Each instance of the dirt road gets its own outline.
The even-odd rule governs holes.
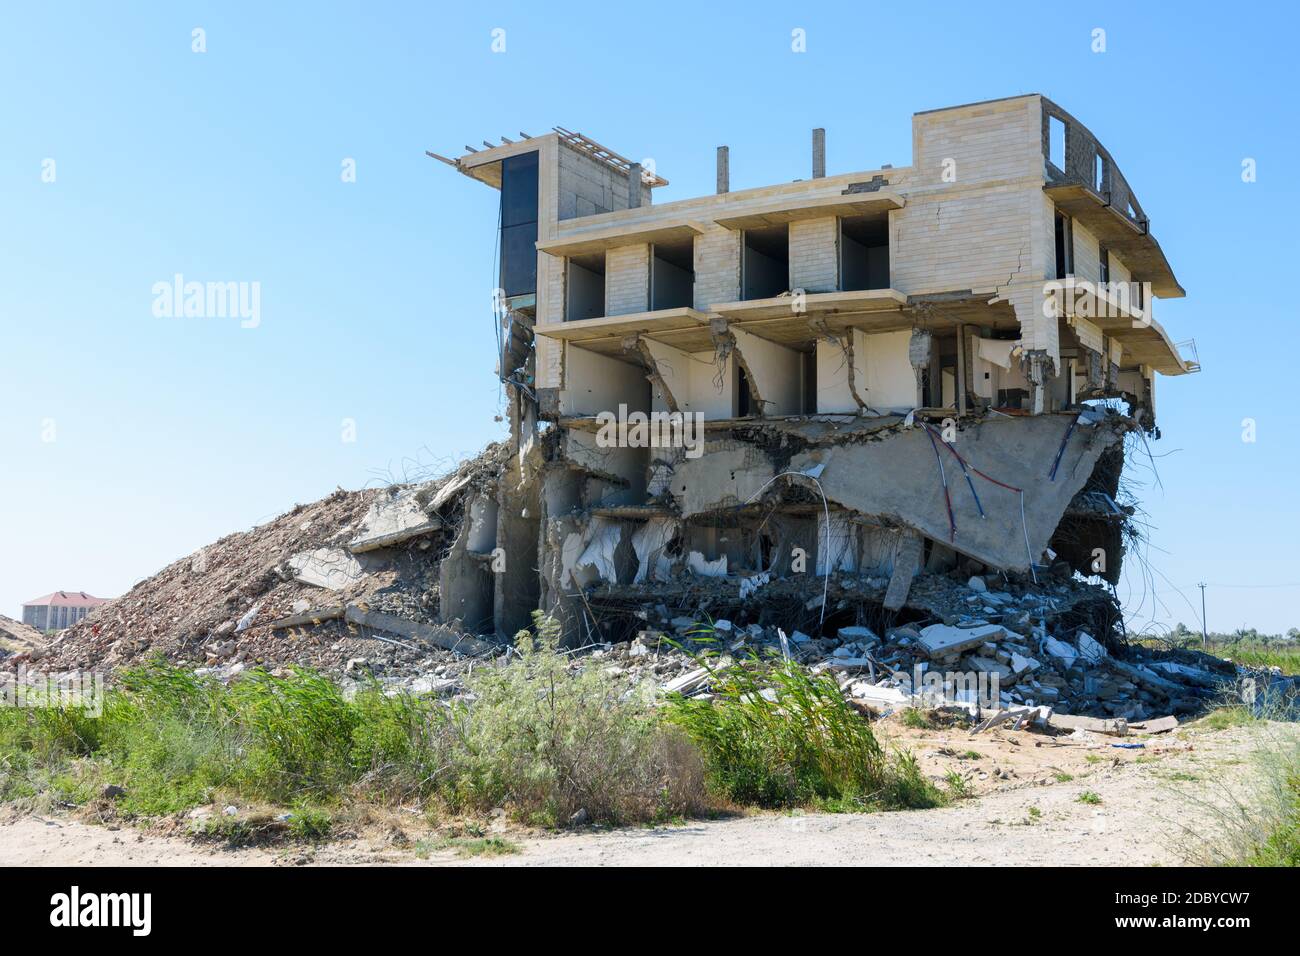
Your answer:
[[[1167,738],[1154,750],[1118,750],[1102,739],[1074,755],[1052,754],[1050,776],[1024,774],[1006,786],[943,809],[875,814],[761,814],[668,827],[585,831],[551,836],[505,830],[499,834],[519,851],[501,856],[462,857],[453,849],[426,842],[421,853],[373,837],[339,841],[312,848],[209,849],[182,839],[57,819],[21,815],[0,823],[0,865],[192,865],[197,866],[386,864],[391,865],[975,865],[1172,865],[1183,861],[1207,812],[1197,803],[1240,781],[1256,736],[1249,730],[1239,729]],[[996,748],[991,740],[980,740],[985,752]]]

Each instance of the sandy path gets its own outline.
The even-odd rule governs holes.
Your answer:
[[[1196,827],[1199,814],[1178,791],[1207,791],[1242,774],[1253,737],[1240,729],[1196,736],[1193,749],[1171,751],[1151,763],[1132,760],[1094,767],[1070,780],[1023,782],[943,809],[877,814],[763,814],[670,827],[581,832],[549,836],[505,834],[521,848],[516,855],[462,859],[443,851],[420,860],[412,852],[361,839],[312,848],[221,850],[127,829],[113,830],[68,820],[24,816],[0,823],[0,865],[333,865],[355,863],[406,865],[900,865],[1169,865],[1182,862],[1188,827]],[[1099,795],[1100,805],[1078,802],[1085,790]]]

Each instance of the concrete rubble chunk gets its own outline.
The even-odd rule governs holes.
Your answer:
[[[1176,729],[1179,725],[1178,718],[1172,715],[1128,724],[1129,729],[1135,731],[1147,734],[1157,734],[1169,732]]]
[[[295,554],[288,562],[296,580],[303,583],[337,591],[354,586],[360,582],[366,573],[357,559],[350,553],[340,548],[327,548]]]
[[[1161,691],[1168,695],[1188,693],[1188,689],[1183,685],[1159,676],[1153,671],[1148,668],[1122,661],[1113,657],[1108,660],[1111,667],[1138,683],[1152,689]]]
[[[904,536],[898,545],[893,568],[882,605],[887,609],[896,611],[902,608],[906,601],[923,553],[923,543],[919,535],[912,534]]]
[[[1106,648],[1085,632],[1078,633],[1077,644],[1080,654],[1084,660],[1091,664],[1100,663],[1107,655]]]
[[[362,520],[357,534],[349,544],[349,549],[356,554],[404,543],[413,538],[433,533],[442,528],[443,523],[440,517],[426,513],[420,502],[422,490],[419,486],[403,488],[375,502]]]
[[[872,684],[865,681],[857,681],[850,685],[849,692],[852,698],[881,707],[895,708],[907,705],[913,701],[913,696],[899,688]]]
[[[1039,661],[1022,655],[1015,652],[1011,652],[1010,664],[1013,670],[1017,675],[1036,670],[1040,667]]]
[[[1014,673],[1011,667],[992,658],[981,656],[973,656],[965,659],[965,665],[969,670],[990,675],[997,675],[1000,682],[1006,682],[1012,677]]]
[[[1048,723],[1052,728],[1075,731],[1087,731],[1114,736],[1127,736],[1129,729],[1127,721],[1122,718],[1106,719],[1101,719],[1089,717],[1054,713],[1049,719]]]
[[[687,672],[667,682],[662,689],[668,693],[677,693],[688,695],[703,686],[708,680],[710,676],[709,669],[701,667]]]
[[[985,623],[969,628],[963,628],[940,624],[933,624],[921,630],[919,641],[922,647],[931,658],[958,653],[977,647],[988,641],[1000,641],[1008,635],[1006,629],[999,625]]]
[[[1048,637],[1043,643],[1043,648],[1048,654],[1064,663],[1067,668],[1071,666],[1078,657],[1078,652],[1070,645],[1053,637]]]
[[[341,605],[308,608],[285,617],[272,621],[268,626],[274,629],[278,629],[319,624],[329,620],[335,620],[344,617],[345,608]]]
[[[350,623],[369,628],[388,634],[426,642],[445,649],[468,655],[481,655],[490,653],[498,649],[496,644],[459,633],[453,629],[442,625],[431,625],[409,620],[389,614],[366,610],[350,604],[345,610],[344,619]]]
[[[431,514],[438,512],[446,505],[462,490],[469,484],[473,477],[470,473],[446,481],[438,487],[436,491],[430,496],[425,510]]]

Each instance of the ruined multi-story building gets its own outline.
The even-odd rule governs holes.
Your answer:
[[[1116,501],[1125,434],[1156,437],[1156,376],[1196,372],[1194,345],[1176,346],[1153,315],[1154,299],[1184,295],[1137,198],[1108,150],[1077,120],[1041,95],[1028,95],[915,114],[912,165],[827,175],[823,131],[813,130],[811,178],[732,192],[726,146],[718,149],[716,194],[655,205],[658,173],[565,129],[473,150],[446,163],[500,191],[499,372],[508,393],[518,466],[478,501],[442,571],[442,614],[479,630],[511,632],[538,606],[559,612],[577,632],[596,626],[600,611],[651,591],[672,607],[672,595],[708,586],[747,601],[769,588],[817,595],[832,575],[855,577],[862,599],[901,609],[915,573],[958,565],[1035,576],[1061,560],[1082,574],[1118,577],[1127,509]]]

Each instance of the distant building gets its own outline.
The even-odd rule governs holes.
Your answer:
[[[106,603],[108,599],[98,598],[83,592],[56,591],[23,604],[22,623],[39,630],[60,630],[70,626],[81,620],[93,609]]]

